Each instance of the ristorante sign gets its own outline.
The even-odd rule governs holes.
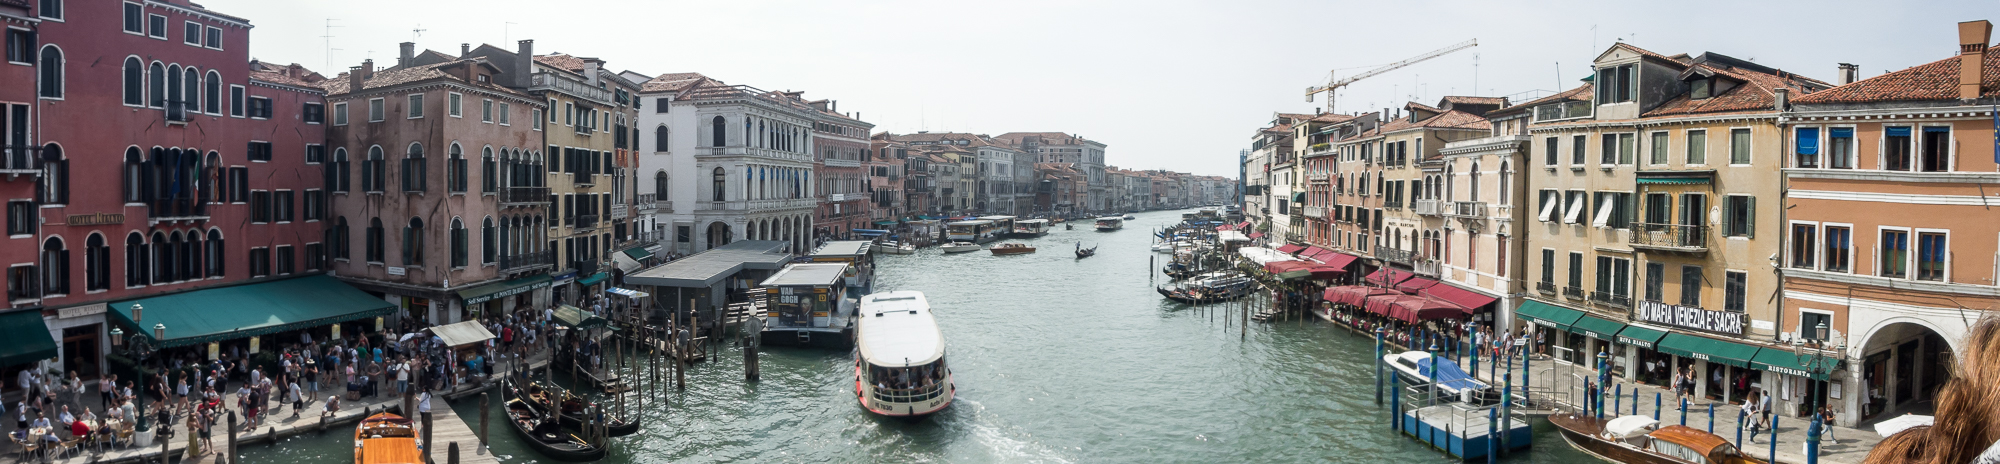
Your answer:
[[[1735,335],[1743,334],[1743,314],[1731,312],[1706,310],[1699,308],[1685,307],[1652,301],[1641,301],[1635,309],[1635,318],[1643,321],[1702,331]]]

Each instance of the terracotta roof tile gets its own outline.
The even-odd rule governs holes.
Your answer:
[[[1652,117],[1739,112],[1775,112],[1776,99],[1772,89],[1785,88],[1795,95],[1807,95],[1810,90],[1825,87],[1821,82],[1787,73],[1783,76],[1731,67],[1711,62],[1697,62],[1693,68],[1743,82],[1743,83],[1705,99],[1692,99],[1690,94],[1680,95],[1644,113],[1642,117]]]
[[[1588,82],[1577,87],[1545,97],[1493,111],[1488,113],[1489,118],[1509,114],[1530,111],[1534,107],[1560,101],[1591,101],[1593,97],[1594,86]]]
[[[460,80],[454,75],[446,72],[442,69],[462,65],[469,66],[485,64],[483,60],[473,59],[386,70],[374,73],[363,85],[363,90],[388,87],[434,79]],[[319,83],[320,87],[326,91],[329,96],[350,93],[350,79],[344,74],[339,78],[329,79]],[[482,83],[464,82],[464,84],[495,92],[525,96],[526,95],[493,83]]]
[[[1409,122],[1408,118],[1399,118],[1381,126],[1379,130],[1385,133],[1415,128],[1436,129],[1490,129],[1490,123],[1486,118],[1476,115],[1457,110],[1443,112],[1430,118],[1415,123]],[[1363,136],[1369,135],[1364,132]]]
[[[559,69],[580,73],[585,69],[585,60],[571,55],[563,54],[551,54],[536,56],[534,58],[537,63]]]
[[[1496,105],[1503,106],[1507,105],[1507,99],[1503,97],[1454,96],[1447,96],[1442,98],[1442,103],[1451,104],[1492,105]]]
[[[1960,56],[1952,56],[1945,59],[1874,77],[1791,99],[1794,104],[1881,102],[1938,100],[1958,100],[1958,75],[1960,67]],[[1983,58],[1983,77],[1981,98],[2000,98],[2000,48],[1989,47]]]
[[[713,79],[698,73],[670,73],[662,74],[642,84],[642,92],[678,92],[701,84],[726,85],[721,81]]]

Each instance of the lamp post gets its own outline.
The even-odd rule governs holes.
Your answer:
[[[136,361],[134,366],[138,377],[143,383],[148,377],[144,371],[144,365],[155,350],[153,342],[164,338],[165,328],[164,324],[156,324],[151,338],[147,337],[142,333],[135,334],[128,344],[124,339],[125,332],[120,328],[113,328],[110,333],[113,350],[122,349]],[[134,430],[140,432],[149,431],[149,425],[146,419],[148,415],[145,408],[146,385],[142,383],[138,392],[134,395],[137,402],[135,406]],[[142,309],[140,305],[135,304],[132,308],[135,323],[139,321]]]

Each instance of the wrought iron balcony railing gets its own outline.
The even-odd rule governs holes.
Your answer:
[[[1695,252],[1705,252],[1707,248],[1707,235],[1709,227],[1704,225],[1655,224],[1645,223],[1632,223],[1633,232],[1629,234],[1629,243],[1634,247],[1672,251]]]

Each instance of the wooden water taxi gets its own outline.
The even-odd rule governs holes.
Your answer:
[[[915,291],[896,291],[870,295],[862,299],[857,334],[857,349],[855,353],[855,391],[860,405],[871,413],[891,417],[920,418],[949,407],[956,393],[952,372],[945,360],[945,348],[933,314],[923,294]]]
[[[385,412],[373,415],[361,421],[355,429],[355,464],[414,464],[423,462],[423,448],[418,427],[414,421],[399,415]]]
[[[993,247],[988,250],[994,255],[1009,255],[1034,253],[1036,249],[1029,245],[1018,243],[1005,243]]]
[[[1767,461],[1748,457],[1723,437],[1695,428],[1679,425],[1659,426],[1658,421],[1646,416],[1622,416],[1607,420],[1571,413],[1548,415],[1548,420],[1559,428],[1562,437],[1574,447],[1606,461],[1634,464],[1767,464]]]

